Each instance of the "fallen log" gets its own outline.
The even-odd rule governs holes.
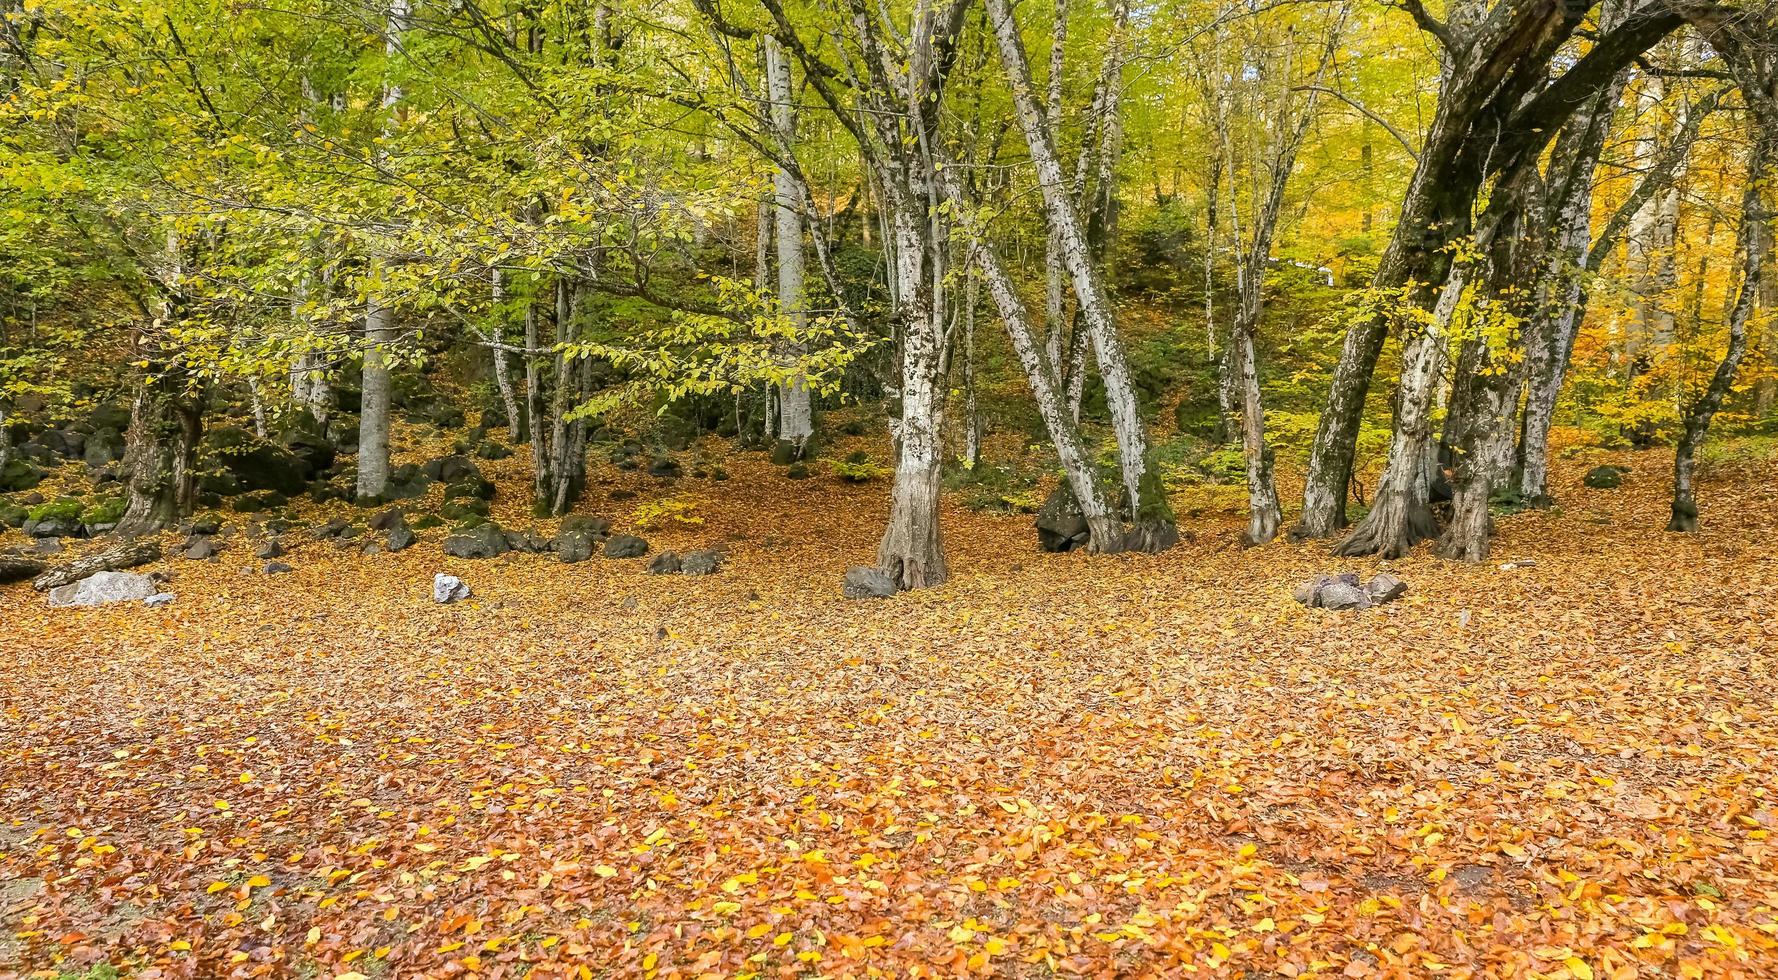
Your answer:
[[[15,582],[30,578],[43,572],[48,567],[47,563],[40,559],[21,556],[0,556],[0,584]]]
[[[33,586],[36,591],[44,591],[80,580],[98,572],[128,569],[158,560],[162,552],[158,541],[142,540],[121,544],[106,551],[55,566],[34,580]]]

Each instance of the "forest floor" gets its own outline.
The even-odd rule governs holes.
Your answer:
[[[730,482],[678,485],[704,523],[650,531],[655,548],[727,547],[728,564],[712,578],[648,577],[642,560],[444,559],[434,530],[407,552],[362,557],[292,532],[291,575],[248,575],[250,548],[237,540],[214,563],[165,561],[176,603],[52,611],[27,585],[0,589],[0,970],[75,975],[104,960],[138,976],[990,975],[1517,975],[1589,977],[1778,976],[1778,465],[1712,471],[1702,486],[1703,532],[1664,534],[1667,456],[1642,453],[1621,491],[1584,491],[1578,460],[1558,468],[1560,511],[1506,518],[1491,562],[1466,567],[1419,555],[1387,565],[1412,586],[1400,603],[1358,613],[1305,610],[1289,590],[1312,573],[1385,567],[1330,558],[1320,544],[1234,548],[1241,517],[1216,506],[1187,520],[1193,538],[1162,556],[1038,555],[1028,518],[946,510],[950,584],[877,602],[841,598],[844,568],[871,562],[886,507],[886,486],[785,480],[755,455],[730,461]],[[644,500],[606,504],[611,485],[661,493],[645,476],[617,473],[582,508],[620,518]],[[508,527],[521,527],[523,458],[498,463]],[[435,606],[430,578],[441,569],[466,578],[473,600]]]

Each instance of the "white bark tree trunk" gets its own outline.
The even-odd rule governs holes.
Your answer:
[[[794,176],[781,167],[774,172],[774,207],[778,296],[781,312],[790,322],[799,339],[784,345],[784,357],[799,363],[805,351],[800,338],[807,329],[807,312],[804,291],[804,257],[802,220],[799,208],[801,191]],[[797,134],[790,63],[777,41],[769,36],[764,39],[771,118],[783,152],[792,152]],[[806,377],[794,370],[780,387],[778,400],[779,416],[777,439],[791,444],[800,456],[813,432],[811,397]]]
[[[510,443],[518,444],[523,433],[519,403],[511,376],[509,353],[497,346],[504,343],[504,327],[506,320],[504,305],[506,298],[504,275],[499,268],[493,268],[490,273],[494,311],[491,328],[491,338],[496,346],[491,349],[496,386],[507,417],[507,430]]]
[[[1165,513],[1151,515],[1159,540],[1176,539],[1163,495],[1155,492],[1146,500],[1143,490],[1147,445],[1128,365],[1109,304],[1091,257],[1080,211],[1068,190],[1053,139],[1033,93],[1029,66],[1008,0],[988,0],[988,15],[998,42],[1002,62],[1010,77],[1016,112],[1036,166],[1049,222],[1059,234],[1063,258],[1097,359],[1120,452],[1124,485],[1133,517],[1144,524],[1142,510],[1153,505]]]
[[[364,323],[365,351],[363,365],[362,398],[356,491],[359,497],[380,497],[385,492],[390,468],[390,420],[391,380],[387,353],[397,336],[393,309],[387,305],[383,290],[383,260],[374,254],[370,260],[370,289]],[[385,51],[388,58],[393,59],[399,51],[409,12],[408,0],[390,0],[385,27]],[[386,81],[382,101],[386,130],[393,127],[393,115],[402,95],[400,85]]]

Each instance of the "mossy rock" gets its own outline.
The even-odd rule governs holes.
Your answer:
[[[86,505],[78,498],[64,497],[56,500],[43,503],[31,508],[28,513],[29,519],[40,522],[50,520],[72,521],[80,519]]]
[[[80,520],[87,526],[114,525],[122,518],[126,508],[126,502],[121,498],[104,498],[87,506],[81,511]]]

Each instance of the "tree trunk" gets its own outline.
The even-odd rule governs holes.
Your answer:
[[[1778,131],[1757,132],[1744,191],[1738,246],[1742,256],[1742,278],[1729,318],[1729,334],[1725,351],[1704,393],[1683,412],[1683,427],[1675,452],[1674,485],[1669,532],[1693,532],[1698,527],[1698,511],[1693,483],[1696,451],[1704,440],[1712,420],[1733,387],[1736,372],[1746,350],[1748,326],[1760,298],[1766,250],[1762,245],[1762,237],[1771,234],[1772,216],[1762,195],[1762,185],[1769,185],[1778,174],[1774,174],[1774,158],[1778,153]],[[1778,105],[1778,87],[1765,96]]]
[[[364,322],[365,353],[363,362],[362,395],[356,489],[359,498],[380,498],[386,491],[390,467],[391,385],[389,350],[398,335],[393,311],[383,293],[384,259],[375,255],[370,259],[369,294]],[[399,51],[409,12],[408,0],[390,0],[384,32],[385,54],[392,60]],[[386,80],[381,104],[385,114],[384,129],[386,134],[393,128],[395,111],[403,95],[400,86]]]
[[[1129,543],[1140,550],[1160,550],[1178,541],[1171,510],[1157,481],[1145,480],[1147,444],[1130,373],[1098,271],[1091,258],[1087,234],[1078,207],[1068,191],[1054,148],[1054,140],[1034,98],[1028,61],[1008,0],[988,0],[988,14],[998,41],[1002,62],[1010,77],[1017,116],[1036,165],[1050,226],[1059,232],[1063,256],[1097,359],[1120,452],[1125,491],[1136,526]]]
[[[924,210],[896,189],[884,195],[883,208],[890,212],[896,261],[893,271],[899,302],[896,312],[902,340],[901,377],[902,416],[898,430],[898,461],[892,488],[889,521],[878,551],[879,567],[900,589],[918,589],[942,585],[948,577],[939,518],[943,393],[940,389],[941,329],[934,316],[927,221]]]
[[[385,493],[390,469],[391,398],[391,376],[387,353],[396,338],[393,310],[385,305],[373,286],[364,323],[365,349],[364,353],[356,489],[359,498],[379,498]]]
[[[1051,361],[1038,346],[1027,325],[1026,310],[1012,282],[990,245],[982,241],[974,246],[975,258],[999,311],[1000,317],[1032,388],[1035,400],[1068,480],[1089,527],[1089,550],[1095,553],[1113,553],[1123,549],[1123,531],[1099,487],[1091,456],[1062,400],[1060,384]],[[962,203],[953,190],[953,200]]]
[[[965,439],[964,458],[966,466],[972,469],[980,464],[983,423],[979,412],[976,384],[976,358],[975,331],[976,311],[979,304],[979,278],[972,273],[967,275],[964,290],[964,349],[963,382],[965,401]]]
[[[807,312],[804,291],[804,260],[802,218],[798,207],[801,195],[795,176],[780,166],[774,173],[778,300],[781,314],[788,320],[796,338],[783,345],[783,357],[799,364],[805,351],[802,339],[807,329]],[[790,63],[776,40],[768,36],[765,40],[766,69],[772,121],[782,153],[794,152],[796,128]],[[813,433],[810,389],[798,367],[778,389],[779,420],[776,433],[780,442],[789,444],[795,457],[801,457]]]
[[[193,512],[195,502],[196,452],[202,421],[199,400],[186,391],[184,378],[165,360],[150,365],[138,379],[127,433],[124,459],[126,507],[116,532],[125,537],[157,532],[172,526]]]
[[[508,438],[510,443],[517,444],[521,441],[525,428],[517,395],[512,381],[509,353],[502,348],[506,318],[505,302],[506,298],[504,275],[500,269],[494,268],[490,272],[492,292],[493,313],[490,333],[494,346],[490,352],[493,359],[493,371],[498,392],[507,417]]]
[[[24,580],[43,573],[48,566],[44,560],[24,556],[0,555],[0,584],[4,584]]]
[[[106,551],[55,566],[33,581],[33,590],[45,591],[75,582],[102,571],[114,571],[137,567],[160,559],[162,551],[158,540],[123,541]]]

